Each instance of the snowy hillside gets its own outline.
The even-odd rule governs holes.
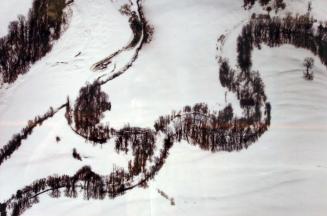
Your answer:
[[[43,57],[33,63],[11,83],[4,83],[0,89],[0,215],[52,216],[63,215],[76,216],[129,215],[152,216],[169,215],[276,216],[325,216],[327,212],[327,103],[327,50],[323,49],[327,43],[327,1],[313,0],[308,13],[309,0],[284,0],[286,8],[271,11],[268,19],[267,5],[262,7],[258,2],[250,8],[244,8],[241,0],[75,0],[65,7],[68,23],[61,29],[60,38],[49,42],[54,45]],[[309,23],[305,37],[315,42],[316,51],[297,40],[297,27],[291,31],[292,36],[271,42],[273,35],[251,40],[251,66],[243,68],[248,56],[240,56],[240,47],[246,47],[248,42],[238,43],[244,37],[251,37],[244,30],[249,22],[256,31],[256,22],[285,24],[290,11],[300,27]],[[33,1],[2,1],[0,3],[0,38],[8,34],[7,26],[20,14],[27,16]],[[313,57],[314,80],[305,79],[303,61],[307,57]],[[228,63],[227,80],[223,80],[224,63]],[[304,21],[295,14],[305,15]],[[0,57],[5,55],[0,46]]]

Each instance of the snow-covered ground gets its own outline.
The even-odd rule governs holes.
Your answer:
[[[43,196],[40,203],[28,210],[24,215],[33,216],[82,215],[95,216],[108,214],[154,216],[166,215],[241,216],[283,215],[300,216],[325,216],[327,212],[327,112],[327,69],[315,58],[315,78],[311,83],[302,78],[302,62],[305,57],[313,55],[308,51],[288,46],[273,49],[263,46],[262,50],[255,50],[253,54],[253,69],[258,70],[265,83],[267,96],[272,105],[272,124],[269,130],[249,149],[233,153],[209,153],[183,142],[174,145],[165,165],[146,190],[138,188],[114,200],[92,201],[65,198],[55,199]],[[240,0],[146,0],[144,13],[155,29],[154,40],[142,49],[136,64],[122,76],[103,86],[112,103],[112,111],[106,114],[105,121],[109,121],[111,126],[118,128],[129,122],[132,126],[151,127],[159,116],[198,102],[207,102],[211,109],[221,110],[225,104],[225,90],[219,84],[216,43],[218,37],[226,32],[230,32],[224,47],[224,55],[233,60],[236,55],[236,39],[244,22],[249,19],[252,11],[243,11]],[[86,81],[90,81],[102,74],[89,70],[93,64],[125,45],[132,35],[126,18],[118,12],[120,1],[98,0],[75,0],[70,26],[48,55],[34,65],[28,73],[22,76],[9,88],[0,90],[0,147],[4,144],[30,120],[36,115],[41,114],[51,106],[57,106],[65,102],[66,96],[76,97],[79,89]],[[113,163],[124,166],[129,156],[114,154],[112,143],[102,146],[92,146],[69,130],[62,111],[35,130],[33,134],[12,157],[0,167],[0,201],[7,199],[16,190],[36,179],[52,174],[72,174],[84,165],[91,165],[92,169],[102,174],[110,173]],[[327,1],[314,0],[312,13],[321,21],[327,13]],[[291,0],[288,9],[294,13],[306,11],[307,0]],[[70,152],[76,147],[81,154],[90,157],[82,162],[73,159]],[[158,194],[157,189],[162,190],[175,199],[175,206]],[[228,101],[235,103],[234,95],[228,94]],[[0,25],[10,22],[1,18],[6,16],[1,14]],[[54,140],[57,135],[63,139],[58,143]],[[16,8],[11,14],[23,13]],[[0,8],[5,5],[5,1],[0,1]],[[83,53],[75,58],[78,52]]]
[[[29,10],[32,6],[32,0],[9,0],[11,1],[5,0],[1,0],[0,3],[1,7],[0,8],[0,37],[1,37],[5,36],[8,32],[8,26],[11,21],[17,20],[18,15],[28,16],[27,15]]]
[[[66,98],[69,94],[74,99],[82,85],[87,81],[91,81],[99,75],[91,71],[90,68],[93,64],[125,45],[129,40],[132,34],[129,28],[128,18],[121,16],[116,7],[110,1],[104,0],[76,0],[72,7],[73,15],[68,29],[55,44],[52,51],[41,60],[34,65],[27,74],[20,76],[16,82],[7,89],[0,89],[0,95],[1,99],[0,104],[0,131],[1,129],[0,143],[5,143],[10,139],[11,135],[17,132],[26,124],[29,119],[33,119],[35,115],[43,114],[51,106],[58,106],[65,102]],[[78,57],[74,57],[80,52],[82,53]],[[22,103],[22,100],[24,105],[17,105]]]

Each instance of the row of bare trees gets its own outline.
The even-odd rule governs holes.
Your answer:
[[[17,79],[18,75],[26,73],[30,66],[32,64],[43,57],[47,53],[52,49],[52,41],[58,39],[62,30],[62,25],[67,22],[66,14],[64,13],[64,9],[66,6],[66,0],[34,0],[33,5],[26,17],[20,15],[16,21],[11,22],[9,26],[9,33],[4,37],[0,38],[0,75],[5,83],[12,83]]]
[[[14,135],[13,136],[9,142],[0,149],[0,166],[4,161],[9,159],[14,152],[21,146],[22,142],[28,138],[36,127],[42,125],[43,122],[50,118],[54,116],[55,112],[56,113],[66,105],[62,105],[62,106],[55,110],[51,107],[48,111],[41,116],[36,116],[33,120],[29,120],[26,126],[18,133]]]
[[[120,169],[114,169],[110,176],[103,177],[93,172],[90,167],[86,166],[76,172],[76,174],[72,176],[65,175],[57,176],[56,175],[34,181],[31,185],[26,186],[20,190],[19,190],[5,203],[1,203],[2,210],[0,208],[1,216],[5,216],[9,211],[11,216],[19,216],[34,204],[38,203],[38,196],[48,192],[52,198],[57,198],[64,194],[63,196],[75,198],[79,195],[80,191],[82,192],[85,199],[103,199],[107,196],[112,197],[124,192],[124,187],[123,189],[124,182],[120,182],[125,179],[124,174]]]
[[[173,141],[169,135],[164,139],[163,147],[158,156],[154,157],[153,151],[154,147],[145,147],[140,143],[130,142],[131,146],[129,146],[135,155],[134,162],[130,161],[132,167],[127,170],[120,168],[114,166],[112,172],[108,175],[102,176],[95,173],[87,166],[83,167],[72,176],[64,175],[60,176],[56,175],[50,176],[35,181],[31,184],[19,190],[9,199],[5,202],[0,204],[0,215],[5,216],[9,215],[14,216],[19,216],[39,201],[38,197],[43,194],[47,194],[54,198],[58,198],[62,196],[73,198],[75,198],[81,195],[86,199],[99,199],[101,200],[107,197],[114,198],[121,195],[137,186],[146,187],[149,180],[154,178],[157,173],[162,167],[168,155],[168,151],[173,146]],[[148,163],[153,162],[148,166],[146,166],[141,162]],[[135,182],[133,177],[140,176]],[[144,131],[138,131],[142,133]]]
[[[241,34],[238,38],[237,48],[238,54],[238,62],[241,69],[247,72],[251,70],[252,62],[252,51],[255,46],[260,49],[262,44],[266,44],[270,47],[277,47],[287,43],[295,46],[295,47],[307,49],[319,57],[323,64],[327,66],[327,26],[321,23],[318,26],[316,31],[314,27],[315,19],[311,17],[309,13],[309,14],[292,16],[290,14],[284,18],[274,17],[273,18],[260,16],[253,16],[250,22],[245,26],[244,26]]]
[[[113,61],[113,59],[123,52],[136,47],[134,55],[130,61],[130,62],[125,65],[120,71],[121,72],[116,72],[115,77],[120,75],[130,68],[137,58],[139,52],[145,44],[150,43],[153,37],[154,31],[154,27],[149,23],[144,14],[143,4],[143,0],[136,0],[137,10],[133,11],[132,8],[133,3],[131,2],[122,6],[120,10],[121,14],[129,17],[129,24],[133,34],[132,40],[126,45],[120,49],[110,55],[104,59],[94,64],[92,67],[93,70],[97,71],[106,69]],[[105,83],[111,80],[111,78],[103,83]]]

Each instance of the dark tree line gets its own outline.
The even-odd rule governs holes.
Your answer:
[[[138,44],[142,37],[143,29],[142,23],[139,17],[136,12],[132,11],[129,19],[130,27],[133,33],[133,38],[129,45],[128,44],[127,48],[131,48],[136,46]]]
[[[106,69],[112,62],[114,58],[120,54],[125,51],[136,47],[135,53],[132,59],[120,72],[116,73],[116,77],[120,75],[132,66],[132,65],[137,58],[139,52],[142,48],[145,43],[150,43],[153,37],[154,32],[154,28],[148,21],[145,17],[143,7],[143,0],[137,0],[137,11],[131,11],[131,5],[127,4],[123,5],[120,11],[123,15],[129,16],[129,24],[133,34],[132,40],[125,46],[110,55],[104,59],[96,63],[91,68],[96,71]],[[109,78],[110,79],[104,82],[109,82],[112,78]]]
[[[38,198],[41,194],[48,193],[51,197],[56,198],[60,197],[62,193],[67,197],[72,197],[74,198],[78,196],[79,190],[83,191],[84,199],[104,199],[111,186],[109,183],[112,183],[109,178],[109,177],[105,179],[92,171],[91,168],[86,166],[77,171],[75,175],[71,176],[72,177],[66,175],[60,176],[56,176],[56,175],[41,179],[38,180],[18,191],[5,203],[3,203],[4,209],[0,216],[6,215],[6,213],[10,211],[12,216],[16,216],[20,215],[34,204],[38,202]]]
[[[129,24],[133,34],[132,40],[125,46],[110,55],[109,56],[93,65],[92,68],[95,70],[101,70],[105,69],[111,64],[113,59],[120,54],[125,51],[134,48],[139,44],[144,33],[142,21],[141,20],[136,11],[131,11],[129,6],[127,9],[125,4],[125,9],[121,9],[123,15],[129,16]]]
[[[298,48],[303,48],[308,50],[319,57],[323,64],[327,66],[327,26],[320,23],[316,31],[314,27],[315,20],[309,14],[293,16],[289,15],[284,18],[274,17],[272,18],[264,16],[253,16],[249,24],[243,27],[242,33],[238,38],[238,43],[237,47],[238,51],[238,62],[241,69],[247,72],[251,70],[252,60],[252,51],[254,47],[261,48],[261,44],[265,44],[271,47],[277,47],[286,44],[291,44]]]
[[[131,9],[131,5],[127,4],[123,5],[120,10],[120,12],[124,15],[129,16],[129,21],[130,27],[133,33],[133,38],[129,45],[125,46],[124,50],[125,49],[127,49],[135,47],[141,40],[142,36],[145,38],[143,39],[145,43],[149,43],[152,39],[152,38],[154,31],[153,25],[152,27],[147,20],[144,15],[144,11],[143,7],[142,0],[137,0],[138,7],[138,11],[132,11]]]
[[[9,32],[6,37],[0,38],[0,75],[5,83],[12,83],[17,79],[18,75],[26,73],[30,66],[51,50],[52,46],[52,41],[59,39],[63,24],[67,23],[66,16],[64,13],[64,9],[67,5],[66,0],[34,0],[33,5],[28,14],[27,17],[19,16],[17,21],[10,22],[9,28]],[[73,1],[69,1],[70,4]]]
[[[270,104],[266,102],[266,97],[257,92],[253,93],[244,89],[239,90],[240,95],[246,92],[246,98],[241,99],[242,96],[239,97],[241,105],[244,111],[244,117],[241,118],[234,116],[233,109],[231,105],[226,106],[222,111],[217,112],[209,110],[206,104],[203,103],[194,105],[193,107],[187,106],[180,112],[165,116],[160,117],[155,124],[156,131],[166,133],[173,131],[175,141],[185,140],[191,144],[199,146],[201,149],[214,152],[223,151],[239,151],[247,147],[251,144],[257,141],[260,136],[267,130],[270,124],[270,115],[271,109]],[[252,101],[250,104],[245,104],[244,100]]]
[[[14,152],[21,146],[22,142],[22,141],[27,139],[29,135],[31,135],[34,129],[38,126],[42,125],[43,122],[50,118],[54,116],[55,112],[56,113],[66,105],[62,105],[62,106],[55,110],[51,107],[50,108],[46,113],[41,116],[36,116],[33,120],[29,120],[27,124],[21,131],[21,132],[14,135],[13,136],[9,142],[0,149],[0,166],[4,161],[9,159]]]
[[[114,198],[125,193],[127,191],[139,186],[145,187],[147,182],[154,177],[163,165],[168,155],[168,150],[172,147],[173,142],[169,135],[164,140],[164,146],[158,157],[152,157],[148,161],[153,161],[152,166],[144,168],[142,171],[141,179],[135,183],[133,183],[133,177],[137,176],[140,174],[127,171],[121,168],[113,167],[113,171],[109,175],[101,176],[93,172],[90,167],[86,166],[77,171],[75,175],[71,176],[65,175],[60,176],[56,175],[50,176],[35,181],[31,184],[19,190],[9,199],[5,202],[0,204],[0,216],[5,216],[9,215],[14,216],[19,216],[34,205],[39,202],[38,197],[43,194],[47,194],[55,199],[64,196],[74,198],[82,194],[85,199],[99,199],[101,200],[107,197]],[[140,163],[138,166],[142,166]]]
[[[270,125],[271,119],[271,107],[265,94],[264,84],[258,72],[251,71],[251,63],[246,63],[239,70],[235,70],[230,67],[227,60],[222,60],[219,72],[219,79],[222,86],[226,88],[231,92],[235,93],[243,110],[243,117],[239,117],[235,116],[231,105],[227,105],[222,111],[211,111],[205,103],[196,104],[192,107],[187,105],[180,111],[175,111],[170,115],[162,116],[155,122],[154,127],[157,133],[160,132],[166,133],[173,132],[176,141],[185,140],[193,145],[197,145],[204,150],[209,150],[213,152],[222,151],[238,151],[248,147],[251,144],[257,141],[260,136],[267,130]],[[245,61],[250,62],[245,56],[237,58],[240,65]],[[241,45],[242,49],[237,49],[251,54],[251,51],[246,50],[246,46]],[[247,28],[244,32],[248,32]]]
[[[143,28],[143,36],[142,43],[150,43],[152,41],[154,32],[154,28],[149,22],[146,18],[145,15],[143,5],[143,1],[145,0],[138,0],[136,1],[138,6],[138,11]]]

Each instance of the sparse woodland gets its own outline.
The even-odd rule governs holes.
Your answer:
[[[66,5],[73,1],[59,0],[34,0],[32,9],[28,13],[27,17],[19,16],[17,21],[10,22],[8,35],[0,39],[0,76],[4,83],[11,83],[15,81],[19,75],[27,72],[31,64],[35,63],[36,61],[40,59],[51,50],[53,41],[58,40],[62,31],[62,26],[67,23],[67,16],[64,11]]]
[[[322,63],[327,67],[327,26],[320,23],[317,30],[317,32],[313,26],[316,20],[309,14],[292,16],[290,14],[284,18],[274,17],[272,18],[264,16],[258,16],[254,15],[249,23],[243,27],[242,34],[238,37],[237,42],[238,56],[237,56],[240,68],[244,71],[249,71],[252,65],[252,51],[255,47],[260,49],[263,43],[270,47],[277,47],[285,44],[289,44],[293,45],[297,48],[303,48],[308,50],[319,57]]]
[[[69,100],[67,100],[66,113],[66,118],[68,123],[76,133],[82,136],[88,140],[97,143],[105,143],[109,139],[110,135],[109,125],[103,125],[99,122],[103,117],[103,112],[111,110],[111,104],[107,94],[101,91],[101,87],[97,81],[92,84],[88,84],[84,87],[80,89],[80,93],[73,108]]]
[[[62,196],[74,198],[81,195],[86,199],[97,199],[114,198],[136,187],[146,187],[149,180],[153,179],[163,166],[171,148],[179,142],[184,141],[206,151],[216,152],[223,151],[239,151],[247,148],[258,140],[268,129],[270,125],[272,108],[265,93],[265,85],[258,72],[252,70],[252,52],[254,48],[261,48],[262,43],[274,48],[283,44],[291,44],[297,47],[304,48],[319,56],[324,65],[327,65],[327,27],[321,24],[316,32],[313,27],[314,19],[307,14],[302,16],[288,16],[284,18],[261,16],[253,15],[249,23],[243,27],[241,34],[237,40],[237,57],[238,67],[234,69],[229,64],[228,59],[220,59],[217,74],[220,84],[230,92],[236,95],[242,110],[242,116],[236,116],[232,105],[228,104],[220,111],[210,110],[206,103],[198,103],[194,105],[186,105],[178,111],[173,111],[168,115],[158,117],[152,128],[133,127],[129,125],[119,129],[112,128],[102,122],[105,112],[110,111],[112,105],[107,94],[101,90],[101,86],[110,80],[103,82],[97,80],[92,83],[88,83],[80,89],[79,95],[73,102],[68,98],[66,103],[57,109],[51,109],[45,114],[29,122],[25,128],[0,150],[0,165],[12,155],[32,132],[35,127],[54,115],[61,109],[66,109],[65,117],[72,130],[77,134],[93,144],[105,144],[113,138],[116,154],[122,154],[132,153],[133,157],[128,163],[128,169],[113,166],[112,172],[107,175],[100,175],[92,171],[91,167],[82,167],[74,176],[62,175],[51,175],[45,178],[36,180],[31,184],[19,190],[9,199],[5,202],[0,204],[0,215],[5,216],[9,215],[16,216],[20,215],[38,201],[39,196],[46,193],[55,198]],[[44,34],[45,43],[39,46],[37,38],[34,45],[23,51],[27,53],[27,60],[19,63],[17,75],[6,72],[10,67],[6,59],[10,55],[1,55],[0,68],[5,74],[6,82],[11,82],[31,64],[51,49],[48,42],[59,37],[61,22],[64,16],[63,14],[50,13],[46,18],[46,25],[35,26],[37,32],[48,32],[49,26],[58,30],[53,35]],[[154,30],[145,19],[142,7],[142,1],[137,0],[139,13],[130,11],[128,7],[122,8],[123,14],[130,16],[130,24],[134,37],[128,46],[134,47],[140,43],[134,62],[143,43],[150,42]],[[18,39],[8,40],[15,31],[15,24],[11,24],[13,29],[5,39],[1,39],[0,52],[7,52],[6,44],[16,44],[25,48],[25,44],[19,44],[22,40]],[[97,64],[95,68],[104,69],[119,52]],[[38,3],[41,11],[45,10],[42,6],[43,1],[35,0],[32,12],[36,10]],[[77,148],[73,150],[72,157],[78,160],[82,160]],[[275,0],[277,9],[285,7],[283,1]],[[255,4],[255,0],[243,2],[245,7],[250,7]],[[264,6],[270,4],[270,0],[262,0],[258,2]],[[65,4],[58,3],[58,7],[62,10]],[[24,29],[25,22],[18,29]],[[132,63],[128,63],[126,68],[131,67]],[[41,50],[33,50],[34,46]],[[165,197],[169,197],[162,192]]]

